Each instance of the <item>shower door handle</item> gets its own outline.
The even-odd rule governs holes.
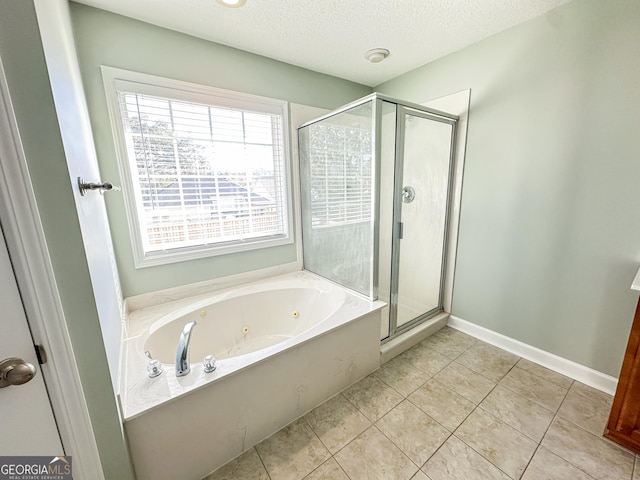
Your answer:
[[[405,203],[411,203],[415,198],[416,193],[414,188],[410,186],[405,186],[402,190],[402,201]]]

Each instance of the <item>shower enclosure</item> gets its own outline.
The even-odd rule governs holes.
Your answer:
[[[448,221],[451,199],[454,150],[457,117],[421,106],[373,94],[301,126],[298,130],[301,185],[303,257],[304,268],[374,299],[378,298],[388,303],[381,327],[381,338],[386,341],[442,311]]]

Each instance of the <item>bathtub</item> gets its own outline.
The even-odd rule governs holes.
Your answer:
[[[376,369],[380,362],[379,330],[381,302],[373,302],[308,272],[296,272],[269,279],[186,298],[132,312],[127,320],[123,351],[120,401],[129,448],[138,479],[200,479],[278,430]],[[178,338],[185,324],[193,320],[197,322],[192,331],[190,349],[191,372],[185,377],[176,377],[174,368]],[[146,351],[161,362],[164,372],[156,378],[148,378]],[[207,354],[216,357],[216,371],[204,373],[202,360]]]

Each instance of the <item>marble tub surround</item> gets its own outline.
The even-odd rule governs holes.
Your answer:
[[[120,392],[124,419],[129,419],[202,386],[219,380],[252,364],[339,327],[345,323],[377,311],[384,306],[383,302],[372,302],[309,272],[300,271],[239,286],[234,286],[152,306],[131,312],[127,319],[126,335],[123,341],[124,358]],[[195,320],[200,322],[199,312],[209,304],[246,296],[248,302],[252,299],[248,295],[286,288],[301,288],[316,289],[336,298],[332,301],[341,302],[340,307],[321,323],[310,328],[295,337],[252,353],[217,360],[217,369],[211,373],[204,373],[202,366],[202,358],[197,357],[191,352],[191,373],[184,377],[175,377],[173,359],[176,353],[167,356],[172,360],[163,364],[164,372],[158,377],[149,379],[147,370],[148,360],[144,353],[147,342],[152,333],[160,327],[190,312]],[[193,332],[192,344],[195,339],[203,327],[196,325]],[[175,335],[175,348],[177,349],[178,335]],[[260,316],[260,307],[257,306],[256,316]],[[151,355],[157,357],[152,349]]]
[[[159,305],[184,299],[191,299],[196,296],[203,295],[209,295],[213,292],[257,281],[271,278],[290,273],[299,272],[302,267],[300,263],[296,262],[241,273],[166,289],[132,296],[125,299],[125,306],[127,313],[131,313],[135,311]]]
[[[199,478],[222,465],[367,375],[379,366],[379,331],[381,302],[371,302],[308,272],[297,272],[197,297],[190,303],[183,299],[132,312],[130,319],[129,337],[125,340],[125,368],[123,394],[124,425],[137,478],[159,480],[181,478]],[[217,322],[240,322],[237,326],[219,324],[221,334],[228,327],[239,332],[239,345],[244,347],[243,326],[248,325],[262,346],[264,338],[260,330],[270,320],[264,312],[286,312],[286,319],[279,323],[273,319],[274,327],[292,324],[296,326],[291,332],[273,332],[280,341],[259,350],[232,356],[220,355],[214,373],[204,373],[200,358],[193,357],[196,345],[192,343],[191,372],[184,377],[176,377],[173,362],[163,364],[164,371],[159,377],[149,378],[146,368],[148,361],[143,352],[151,337],[176,321],[180,324],[189,317],[186,311],[192,311],[198,322],[192,334],[192,342],[200,327],[205,339],[217,332],[204,323],[212,318]],[[303,457],[322,458],[324,445],[318,440],[296,459],[297,471],[304,472]],[[199,315],[203,310],[213,312],[226,301],[228,305],[246,305],[252,308],[229,311],[227,315]],[[310,322],[306,312],[324,312],[318,323]],[[311,430],[305,422],[298,428],[291,427],[292,435]],[[276,456],[272,464],[277,472],[279,460]],[[264,301],[264,305],[253,305],[258,297]],[[302,304],[292,310],[289,301]],[[307,304],[315,298],[323,304]],[[166,351],[159,359],[171,358]],[[161,343],[155,342],[161,352]]]
[[[359,382],[298,420],[295,427],[271,437],[257,446],[210,475],[205,479],[334,480],[376,479],[385,480],[549,480],[640,479],[640,463],[634,455],[601,437],[612,398],[608,395],[447,327],[386,364]],[[286,454],[287,449],[303,450],[313,444],[314,460],[305,459],[304,470],[296,467],[296,453]],[[429,350],[447,358],[444,362]],[[481,352],[488,358],[480,360]]]

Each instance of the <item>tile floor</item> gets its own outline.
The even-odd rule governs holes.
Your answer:
[[[579,480],[602,479],[640,480],[640,462],[634,455],[601,437],[613,397],[447,327],[389,362],[373,373],[208,476],[205,480],[374,480],[518,479],[529,480]]]

